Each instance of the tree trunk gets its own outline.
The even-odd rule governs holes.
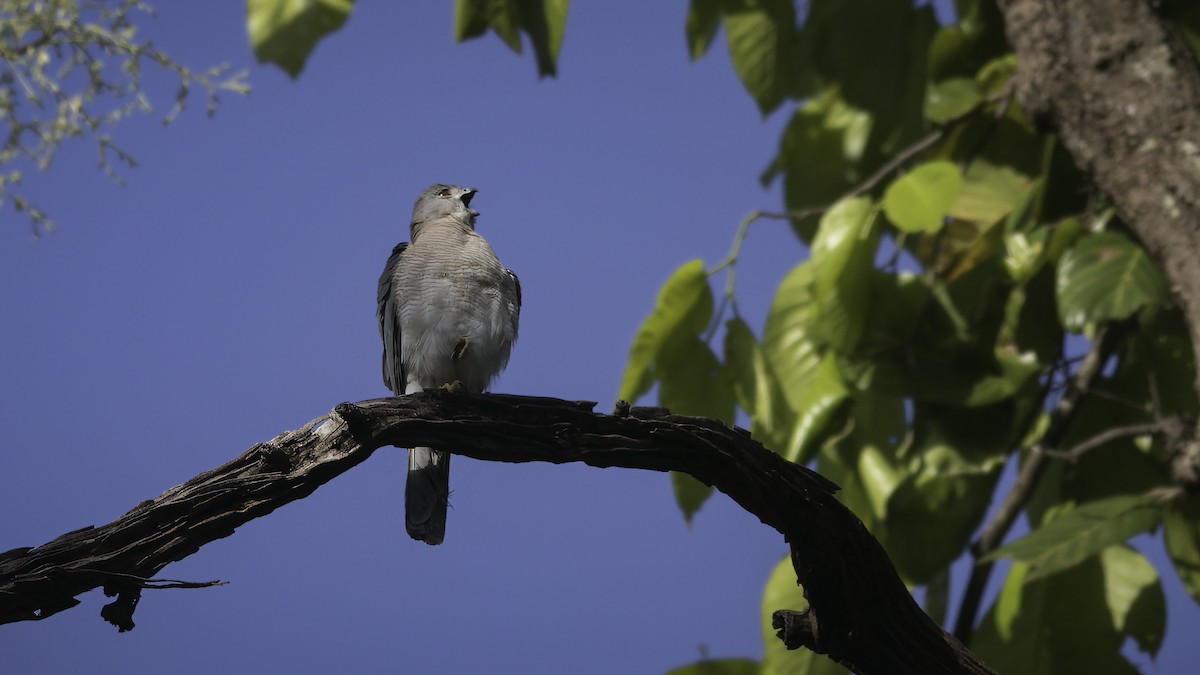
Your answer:
[[[1163,271],[1187,323],[1196,363],[1200,364],[1200,214],[1200,70],[1193,55],[1144,0],[999,0],[1008,38],[1018,57],[1017,91],[1020,102],[1033,121],[1053,127],[1076,162],[1110,198],[1122,220],[1132,228]],[[1184,485],[1196,485],[1200,475],[1200,450],[1193,434],[1175,450],[1175,479]],[[1196,390],[1200,394],[1200,372],[1197,368]]]

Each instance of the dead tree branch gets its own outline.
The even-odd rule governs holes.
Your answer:
[[[456,453],[484,460],[514,462],[582,462],[592,466],[684,471],[717,488],[784,535],[810,605],[799,623],[779,613],[780,636],[790,647],[807,646],[864,673],[993,673],[919,609],[884,552],[858,519],[834,497],[834,483],[763,448],[745,432],[708,419],[673,415],[659,408],[624,408],[617,416],[592,413],[592,403],[507,395],[476,395],[431,391],[416,395],[340,404],[333,412],[251,448],[233,460],[141,504],[109,524],[70,532],[44,545],[0,553],[0,623],[41,619],[78,604],[75,596],[98,586],[119,597],[101,613],[123,629],[133,628],[132,614],[141,590],[160,569],[197,551],[202,545],[233,533],[237,527],[301,497],[366,459],[379,447],[424,445],[455,449]]]

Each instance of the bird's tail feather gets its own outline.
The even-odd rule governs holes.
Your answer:
[[[445,531],[449,485],[449,474],[450,454],[425,447],[416,447],[408,450],[409,466],[405,492],[406,530],[412,538],[434,545],[442,543]]]

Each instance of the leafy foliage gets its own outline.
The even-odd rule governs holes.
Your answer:
[[[247,29],[252,47],[259,62],[276,64],[293,78],[297,78],[318,42],[341,28],[353,8],[354,0],[247,0]],[[522,52],[521,32],[525,34],[532,45],[539,74],[543,76],[555,76],[557,69],[557,61],[564,35],[569,0],[455,0],[454,37],[459,42],[484,35],[489,29],[516,53]]]
[[[673,400],[667,383],[691,363],[705,387],[727,387],[755,437],[792,461],[810,462],[842,487],[841,497],[879,538],[907,582],[927,586],[929,610],[944,617],[951,563],[964,554],[995,500],[1003,465],[1034,452],[1085,447],[1069,461],[1054,458],[1032,492],[1018,494],[1033,530],[980,560],[1013,559],[1003,589],[980,621],[972,646],[1002,672],[1137,672],[1119,651],[1126,637],[1153,656],[1164,635],[1165,605],[1157,570],[1126,541],[1163,526],[1169,553],[1184,584],[1200,599],[1200,538],[1195,505],[1171,484],[1167,441],[1156,424],[1165,416],[1196,414],[1191,348],[1156,266],[1088,185],[1055,138],[1034,129],[1012,97],[1013,59],[995,5],[987,0],[957,2],[959,20],[937,27],[927,7],[859,0],[814,0],[798,15],[792,3],[767,0],[692,0],[685,26],[691,58],[703,56],[723,29],[736,74],[764,114],[790,106],[788,123],[764,180],[782,180],[789,219],[812,255],[783,276],[757,339],[749,318],[738,315],[731,279],[716,317],[704,277],[733,271],[746,225],[739,229],[731,256],[706,271],[693,260],[681,293],[682,269],[671,277],[635,340],[620,395],[635,398],[659,380],[659,403],[697,410],[697,402]],[[764,591],[764,658],[760,672],[823,672],[828,660],[784,651],[769,627],[771,611],[805,605],[787,560],[778,565]],[[1121,324],[1108,369],[1084,385],[1074,380],[1078,354],[1101,347],[1086,338],[1114,321]],[[721,367],[700,344],[722,320],[725,331]],[[1070,414],[1052,422],[1048,412],[1071,387],[1080,387]],[[674,361],[662,349],[688,355]]]
[[[347,19],[353,5],[353,0],[247,0],[247,29],[251,45],[260,63],[275,63],[294,79],[299,75],[309,55],[318,41],[326,35],[339,29]]]
[[[530,41],[535,54],[539,76],[555,76],[557,68],[557,60],[563,39],[569,0],[456,0],[455,39],[459,41],[480,36],[490,29],[517,54],[522,52],[520,32],[525,32]]]
[[[1156,525],[1161,518],[1160,508],[1153,499],[1142,496],[1122,495],[1090,502],[1065,512],[1029,534],[991,553],[988,558],[1007,556],[1026,563],[1029,567],[1025,577],[1026,583],[1072,567],[1115,544],[1123,543],[1134,535],[1147,531]]]
[[[148,63],[175,74],[179,84],[173,107],[165,114],[164,123],[170,123],[183,109],[194,86],[206,91],[208,115],[214,113],[219,91],[246,92],[245,73],[231,73],[223,64],[199,72],[179,63],[148,40],[139,40],[135,18],[153,11],[144,3],[131,0],[110,3],[99,0],[28,2],[6,0],[0,3],[0,121],[7,129],[0,153],[0,166],[11,167],[27,161],[41,171],[49,168],[60,145],[68,139],[84,138],[96,143],[101,170],[120,183],[113,161],[136,167],[136,160],[117,145],[107,131],[110,126],[134,114],[151,112],[148,94],[142,89],[141,70]],[[0,174],[0,206],[7,202],[30,218],[35,235],[54,226],[48,215],[14,190],[23,175],[19,169],[12,168]]]

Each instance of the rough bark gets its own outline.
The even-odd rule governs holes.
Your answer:
[[[1200,72],[1194,57],[1144,0],[999,0],[1008,38],[1018,58],[1017,92],[1019,101],[1032,118],[1053,128],[1076,162],[1110,198],[1122,220],[1131,227],[1160,266],[1186,318],[1196,360],[1200,364],[1200,242]],[[1200,474],[1200,447],[1193,438],[1176,449],[1175,474],[1180,484],[1195,485]],[[1200,372],[1197,368],[1196,390],[1200,393]]]
[[[610,416],[593,413],[591,403],[529,397],[461,394],[434,391],[410,396],[341,404],[330,414],[253,447],[231,461],[143,503],[107,525],[74,531],[36,548],[19,548],[0,555],[0,623],[41,619],[78,604],[74,596],[99,586],[120,597],[101,613],[124,630],[132,627],[132,613],[142,588],[156,587],[149,577],[250,520],[307,495],[327,481],[367,459],[375,449],[391,445],[444,447],[477,459],[513,462],[583,462],[592,466],[684,471],[721,490],[784,536],[810,605],[803,613],[780,612],[775,620],[788,647],[806,646],[863,673],[993,673],[921,611],[904,586],[882,548],[859,520],[834,497],[836,486],[814,472],[784,460],[752,440],[747,433],[712,420],[674,415],[659,408],[631,408]]]

